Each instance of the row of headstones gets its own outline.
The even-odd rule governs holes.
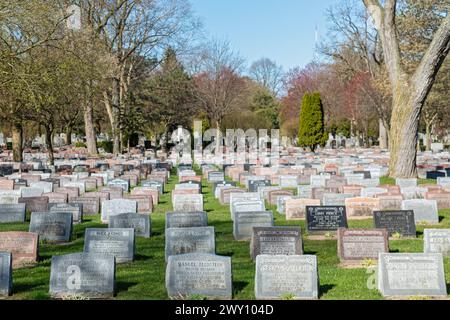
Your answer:
[[[105,229],[88,228],[85,233],[84,252],[52,257],[52,263],[50,281],[50,293],[52,297],[59,298],[66,296],[80,295],[92,298],[102,298],[114,296],[115,264],[133,261],[135,253],[135,236],[150,237],[151,233],[151,221],[149,215],[138,214],[136,201],[116,199],[103,202],[102,220],[109,223],[109,227]],[[21,267],[36,263],[38,258],[39,239],[52,242],[69,241],[72,228],[73,212],[46,212],[42,213],[32,213],[32,218],[30,224],[30,232],[0,232],[0,251],[6,251],[5,256],[9,255],[10,269],[14,266]],[[12,278],[10,274],[2,284],[9,289],[5,294],[10,294]],[[79,205],[77,209],[82,209]]]
[[[317,262],[315,256],[302,256],[300,230],[295,228],[273,227],[273,218],[271,214],[264,216],[270,227],[254,227],[262,221],[250,220],[245,227],[236,228],[236,222],[234,229],[247,231],[251,230],[252,234],[251,250],[253,259],[256,257],[257,264],[255,293],[257,298],[280,298],[282,294],[286,293],[286,287],[297,298],[318,298]],[[215,266],[220,267],[222,280],[225,275],[227,280],[219,284],[223,286],[231,282],[231,265],[228,269],[223,267],[231,264],[230,258],[214,256],[214,228],[202,229],[197,226],[183,230],[177,229],[166,231],[166,250],[168,245],[172,253],[182,254],[182,256],[169,256],[166,278],[169,295],[190,294],[201,294],[212,296],[218,295],[217,287],[219,280],[217,276],[205,274],[203,267],[211,269]],[[378,254],[387,253],[388,249],[387,231],[378,229],[370,230],[357,230],[339,229],[342,235],[338,245],[348,250],[339,250],[342,254],[342,259],[378,258]],[[308,261],[308,267],[304,266],[298,270],[303,271],[308,270],[312,272],[302,274],[291,274],[298,269],[293,266],[287,267],[299,260]],[[231,286],[227,286],[227,291],[222,292],[221,298],[231,298]],[[288,272],[290,268],[294,268],[289,275],[280,277],[279,273],[274,273],[277,269]],[[425,293],[433,295],[445,294],[440,286],[438,291]],[[374,242],[374,246],[367,250],[367,240]],[[266,267],[259,266],[267,259],[271,261]],[[443,237],[433,237],[437,243],[447,238]],[[177,250],[173,250],[174,244],[184,244]],[[273,269],[268,268],[275,262],[281,263]],[[380,286],[380,291],[386,295],[390,295],[385,289]],[[309,285],[305,291],[305,279]],[[295,256],[288,257],[280,255],[290,254]],[[441,270],[440,279],[442,281],[443,267]],[[200,263],[208,258],[208,262],[204,264]],[[432,231],[440,232],[440,230],[429,230],[431,235]],[[184,273],[181,281],[179,273]],[[352,258],[346,253],[353,253]],[[197,286],[188,285],[196,282]],[[182,268],[185,262],[188,267]],[[449,230],[445,236],[449,238]],[[247,240],[245,236],[239,240]],[[352,236],[356,241],[351,242]],[[261,269],[269,272],[263,273]],[[366,241],[361,241],[364,236]],[[377,243],[381,237],[382,241]],[[204,255],[209,252],[209,256]],[[286,261],[285,266],[282,261]],[[272,291],[266,289],[270,287]],[[213,271],[218,272],[217,268]],[[353,245],[353,249],[349,248]]]

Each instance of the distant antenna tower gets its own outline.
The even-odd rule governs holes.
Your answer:
[[[320,38],[319,33],[318,25],[316,23],[315,28],[315,42],[313,50],[313,60],[316,60],[317,56],[317,50]]]

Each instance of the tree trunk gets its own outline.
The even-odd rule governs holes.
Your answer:
[[[220,121],[218,120],[216,120],[216,155],[222,153],[221,146],[221,138],[220,125]]]
[[[12,141],[13,157],[13,161],[16,162],[22,162],[23,160],[23,128],[21,122],[17,122],[13,124],[12,129]]]
[[[72,146],[72,127],[68,126],[70,127],[67,127],[66,132],[66,145],[70,146],[71,144]]]
[[[426,135],[425,140],[426,151],[431,151],[431,125],[433,125],[429,122],[426,122]]]
[[[46,137],[47,150],[49,158],[50,165],[54,165],[54,154],[52,137],[53,135],[53,131],[50,127],[46,127],[45,133]]]
[[[121,153],[121,145],[120,138],[119,121],[118,117],[120,102],[120,79],[113,78],[112,102],[112,115],[110,118],[111,122],[111,126],[114,144],[113,153],[117,155]]]
[[[89,102],[85,104],[84,109],[84,114],[85,130],[86,138],[88,153],[91,155],[97,155],[98,153],[96,142],[96,136],[94,127],[93,116],[93,105]]]
[[[379,122],[379,145],[381,149],[388,149],[389,145],[388,144],[388,132],[385,125],[384,124],[382,119],[380,119]]]
[[[397,178],[413,178],[417,176],[416,160],[417,156],[418,133],[421,105],[413,101],[413,90],[407,82],[403,83],[399,83],[393,98],[393,109],[391,122],[390,143],[390,164],[389,169],[390,177]]]

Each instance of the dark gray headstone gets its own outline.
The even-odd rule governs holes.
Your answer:
[[[441,253],[380,253],[378,265],[378,288],[383,296],[447,296],[443,257]]]
[[[168,228],[165,232],[165,250],[166,262],[169,256],[174,255],[192,253],[202,253],[215,254],[215,238],[214,227],[197,227],[193,228]]]
[[[26,216],[25,205],[24,203],[20,203],[18,204],[0,204],[0,223],[25,222]]]
[[[296,299],[318,299],[319,291],[319,285],[317,264],[317,260],[316,256],[310,255],[296,255],[292,256],[280,255],[275,256],[269,255],[259,255],[256,259],[255,292],[256,299],[260,300],[265,299],[272,299],[279,300],[285,295],[290,294]]]
[[[135,235],[138,236],[148,238],[151,236],[151,223],[150,216],[148,215],[133,213],[126,213],[128,214],[123,214],[111,216],[109,220],[109,228],[133,228],[135,231]]]
[[[82,297],[93,299],[101,299],[112,298],[114,294],[115,284],[115,259],[113,255],[107,255],[84,253],[76,253],[59,256],[53,256],[51,263],[50,286],[50,293],[53,298],[66,298],[71,296]]]
[[[392,211],[374,211],[374,227],[380,229],[387,229],[390,237],[397,233],[404,237],[416,237],[416,228],[414,216],[414,212],[411,210],[401,211],[396,210]]]
[[[0,252],[0,296],[8,296],[11,294],[12,288],[12,257],[11,253],[4,252]]]
[[[347,228],[347,224],[346,211],[345,206],[306,206],[306,214],[307,228],[308,232],[319,232],[336,231],[340,228]]]
[[[202,227],[206,227],[208,224],[208,217],[206,212],[203,211],[199,212],[166,212],[165,228],[181,228]]]
[[[134,229],[130,228],[114,229],[87,228],[85,232],[84,252],[102,254],[111,254],[115,256],[117,263],[129,262],[134,260],[135,246],[135,238]]]
[[[83,208],[83,214],[86,215],[97,215],[100,211],[100,201],[98,197],[89,197],[87,192],[86,196],[70,198],[72,199],[69,201],[75,204],[81,204]]]
[[[271,181],[266,179],[264,180],[248,180],[249,192],[257,192],[259,187],[262,186],[271,186]]]
[[[254,227],[250,247],[250,253],[254,261],[259,254],[269,255],[303,255],[303,250],[301,234],[301,229],[298,227]]]
[[[72,213],[68,212],[32,212],[31,219],[29,228],[29,232],[33,232],[38,234],[40,240],[44,240],[52,242],[66,242],[70,241],[72,231],[73,223],[73,218]]]
[[[231,262],[231,258],[208,254],[188,254],[169,256],[166,271],[166,287],[169,297],[173,298],[188,297],[194,295],[198,295],[205,296],[212,299],[232,299],[232,285]]]

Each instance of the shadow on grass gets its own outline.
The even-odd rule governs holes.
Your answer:
[[[37,288],[42,287],[43,284],[30,284],[28,283],[24,284],[20,284],[14,283],[13,290],[12,288],[12,292],[13,296],[15,294],[25,293],[36,289]]]
[[[139,284],[138,282],[132,282],[120,281],[116,281],[115,294],[116,295],[121,292],[126,291],[128,291],[130,288]]]
[[[323,295],[324,295],[334,288],[335,286],[336,285],[331,285],[327,284],[329,285],[320,285],[319,288],[319,298],[323,297]]]
[[[443,223],[441,222],[446,218],[443,216],[439,216],[439,223]]]
[[[141,261],[150,260],[155,257],[153,255],[149,255],[135,254],[134,259],[134,261]]]
[[[246,288],[249,284],[249,282],[243,281],[235,281],[237,282],[233,282],[233,292],[235,296],[240,292]]]

